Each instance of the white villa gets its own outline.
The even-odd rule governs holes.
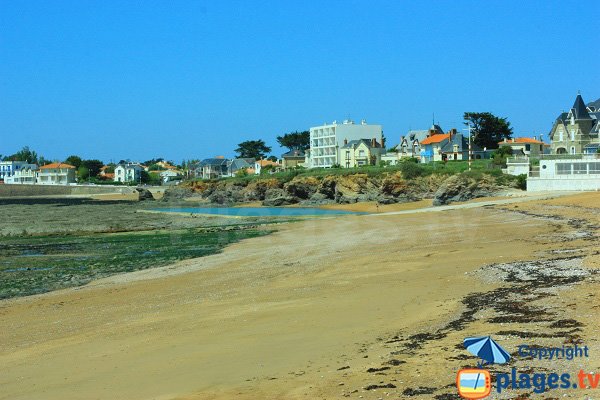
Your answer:
[[[24,164],[11,175],[4,178],[4,184],[35,184],[38,167],[36,164]]]
[[[540,161],[539,170],[536,166],[529,175],[527,182],[527,191],[552,191],[556,190],[573,191],[581,191],[600,190],[600,155],[592,154],[565,158],[547,156]]]
[[[52,163],[40,167],[36,175],[36,180],[38,184],[45,184],[64,185],[74,183],[76,182],[75,167],[65,163]]]
[[[115,167],[115,173],[114,181],[119,182],[140,182],[141,178],[141,174],[144,169],[140,164],[134,163],[123,163],[125,164],[120,164]]]
[[[367,139],[370,140],[374,139],[378,143],[382,143],[382,139],[383,133],[381,125],[368,125],[364,119],[360,124],[356,124],[351,120],[345,120],[341,125],[334,121],[330,124],[310,128],[310,148],[306,151],[305,162],[305,167],[310,168],[326,168],[342,164],[339,151],[345,141],[349,142],[355,140]]]
[[[22,168],[33,164],[29,164],[24,161],[0,161],[0,181],[7,181],[9,177],[11,177],[18,171]]]

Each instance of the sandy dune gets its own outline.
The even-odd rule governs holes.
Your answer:
[[[564,247],[564,243],[542,239],[550,233],[564,235],[575,229],[567,224],[530,215],[541,207],[544,211],[578,215],[578,207],[594,210],[598,220],[599,194],[588,194],[546,201],[482,208],[449,210],[444,212],[377,216],[350,216],[306,221],[279,226],[276,234],[231,245],[223,253],[152,271],[142,271],[99,281],[78,290],[67,290],[0,303],[0,399],[231,399],[370,398],[377,399],[389,393],[399,399],[405,389],[423,386],[434,376],[443,384],[452,383],[459,363],[449,364],[446,358],[463,335],[441,339],[420,355],[401,354],[396,357],[407,363],[378,374],[366,372],[368,368],[379,368],[394,357],[384,339],[437,330],[464,310],[463,298],[474,291],[488,291],[500,286],[496,282],[484,283],[469,274],[485,264],[532,259]],[[393,382],[393,389],[364,390],[366,385]],[[574,241],[568,244],[589,253],[591,243]],[[577,295],[565,290],[563,298]],[[429,370],[422,370],[426,357]]]

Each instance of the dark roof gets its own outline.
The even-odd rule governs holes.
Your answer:
[[[468,151],[468,138],[459,133],[458,134],[450,135],[450,138],[441,146],[441,151],[445,153],[454,153],[454,145],[458,145],[458,152]],[[483,151],[479,146],[472,142],[471,145],[473,151]]]
[[[229,160],[222,158],[207,158],[209,159],[205,159],[200,162],[200,166],[210,165],[213,166],[226,166]]]
[[[364,143],[367,147],[371,148],[371,139],[360,139],[358,140],[354,140],[350,141],[346,144],[342,145],[341,148],[352,148],[359,145],[360,143]],[[375,147],[376,148],[380,148],[381,146],[377,141]]]
[[[254,164],[255,160],[253,159],[241,158],[240,159],[236,159],[232,160],[230,166],[229,165],[230,170],[235,171],[245,168],[250,168],[254,166]]]
[[[591,119],[591,118],[587,110],[587,108],[580,94],[578,94],[576,98],[573,106],[571,110],[575,118],[575,119],[579,120],[584,119]]]
[[[305,155],[304,151],[298,149],[294,149],[282,154],[282,158],[299,157],[305,157]]]

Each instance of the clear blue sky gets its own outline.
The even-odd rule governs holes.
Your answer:
[[[570,107],[579,89],[587,103],[600,97],[600,75],[598,49],[599,1],[253,1],[34,1],[0,0],[0,154],[12,154],[26,144],[50,159],[61,159],[71,154],[108,161],[126,158],[141,160],[159,156],[177,161],[221,155],[231,156],[239,141],[262,138],[280,155],[275,139],[276,135],[346,118],[382,124],[390,145],[409,129],[427,129],[433,114],[444,129],[461,126],[463,111],[488,111],[509,118],[518,137],[548,132],[557,114]]]

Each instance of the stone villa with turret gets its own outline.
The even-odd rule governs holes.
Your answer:
[[[597,152],[600,145],[600,110],[598,106],[590,104],[586,106],[580,94],[578,94],[570,111],[561,113],[555,122],[550,133],[551,149],[551,154],[592,154]]]

